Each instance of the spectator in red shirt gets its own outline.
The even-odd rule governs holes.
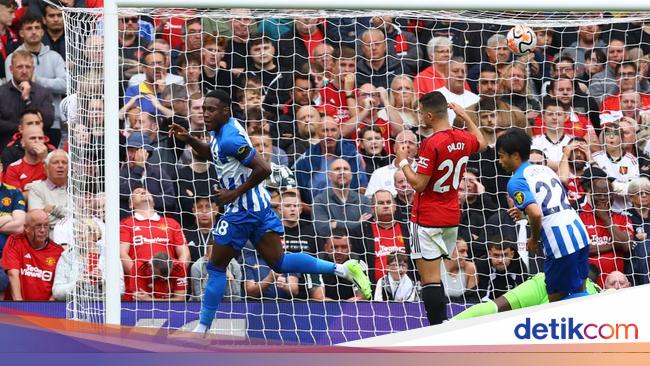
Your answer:
[[[445,86],[447,82],[448,74],[448,67],[453,51],[453,45],[450,39],[446,37],[434,37],[427,43],[427,51],[429,58],[433,64],[419,73],[414,80],[414,87],[418,98],[430,92]]]
[[[398,253],[410,254],[408,240],[410,236],[407,225],[394,220],[397,209],[393,195],[390,191],[382,189],[375,192],[373,196],[373,212],[374,220],[371,222],[366,222],[362,227],[365,239],[365,253],[364,262],[368,263],[371,281],[376,282],[386,274],[388,269],[387,260],[388,256]],[[412,270],[413,266],[408,266]]]
[[[48,237],[49,231],[48,215],[42,210],[31,210],[26,216],[26,225],[23,233],[11,235],[7,241],[2,258],[2,266],[8,273],[10,288],[6,295],[16,301],[44,301],[53,300],[52,289],[56,266],[63,249],[57,244],[50,241]]]
[[[22,113],[20,117],[20,123],[18,127],[18,132],[14,134],[12,139],[2,151],[1,158],[3,166],[7,167],[12,163],[18,160],[24,156],[25,150],[21,143],[22,133],[25,127],[34,125],[39,126],[43,129],[43,119],[40,111],[34,108],[27,108]],[[47,147],[48,151],[53,151],[56,147],[49,142],[49,139],[46,135],[44,142]]]
[[[589,262],[599,268],[600,272],[597,282],[602,288],[609,273],[616,271],[624,271],[624,261],[630,250],[631,240],[634,236],[634,231],[631,223],[627,217],[619,213],[612,212],[610,196],[614,190],[606,179],[594,179],[583,184],[583,188],[590,193],[591,202],[584,205],[579,215],[585,225],[591,240]]]
[[[45,137],[42,127],[34,125],[35,126],[28,126],[24,129],[22,134],[21,143],[25,150],[25,154],[23,158],[16,161],[9,165],[5,173],[4,182],[17,188],[24,192],[27,184],[35,181],[47,179],[45,167],[43,161],[48,154],[48,150],[45,144]]]
[[[132,190],[130,204],[133,214],[121,221],[120,238],[120,253],[125,275],[135,275],[136,269],[144,261],[149,261],[156,252],[166,251],[171,258],[187,265],[191,262],[190,253],[180,225],[176,220],[159,215],[154,209],[153,196],[142,186],[135,183]]]
[[[127,298],[133,297],[135,300],[146,301],[184,301],[187,291],[187,287],[186,266],[178,261],[171,259],[167,252],[163,251],[155,253],[149,261],[138,262],[139,264],[136,278],[131,277],[131,281],[136,283],[132,288],[134,290],[131,294],[127,293]]]

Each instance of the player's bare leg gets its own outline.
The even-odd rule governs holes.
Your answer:
[[[258,252],[275,272],[282,273],[306,273],[329,274],[335,274],[348,280],[355,283],[366,299],[371,299],[372,294],[370,280],[361,267],[360,263],[355,260],[349,260],[345,264],[341,265],[319,259],[305,253],[285,253],[282,244],[280,235],[274,232],[268,232],[262,236],[256,248]]]
[[[219,305],[222,300],[227,282],[226,275],[226,271],[229,264],[232,259],[237,256],[238,252],[234,247],[214,244],[211,251],[210,261],[207,266],[208,278],[204,291],[202,304],[201,306],[200,321],[194,331],[206,335],[209,330]]]
[[[432,326],[447,320],[446,297],[441,281],[440,267],[441,265],[441,257],[432,260],[422,259],[416,259],[415,262],[419,274],[422,287],[422,298],[425,305],[428,320]]]

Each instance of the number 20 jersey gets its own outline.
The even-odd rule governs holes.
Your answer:
[[[464,176],[465,168],[470,156],[478,151],[480,144],[475,136],[463,130],[449,129],[437,132],[428,138],[422,141],[418,156],[417,173],[430,176],[429,182],[423,193],[416,193],[411,216],[411,222],[424,227],[451,227],[458,226],[460,222],[460,212],[458,190],[461,180]]]
[[[586,229],[577,212],[570,206],[566,191],[555,172],[547,166],[531,164],[525,161],[514,173],[510,179],[507,186],[509,196],[513,199],[517,208],[523,211],[529,204],[536,203],[542,211],[542,229],[541,238],[546,256],[556,259],[567,256],[589,245],[588,235]]]

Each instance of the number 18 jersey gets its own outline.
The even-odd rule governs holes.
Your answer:
[[[523,211],[529,204],[538,204],[542,212],[542,229],[541,238],[546,256],[558,259],[569,255],[589,245],[589,241],[586,229],[577,212],[570,206],[565,189],[555,172],[547,166],[531,164],[525,161],[514,173],[510,179],[507,186],[509,196],[513,199],[517,208]]]
[[[417,173],[427,175],[431,177],[427,186],[422,193],[416,194],[411,216],[411,222],[424,227],[451,227],[458,226],[460,222],[460,212],[458,190],[460,182],[464,175],[466,165],[470,156],[478,151],[480,145],[478,139],[470,133],[463,130],[450,129],[437,132],[422,142],[418,156]]]

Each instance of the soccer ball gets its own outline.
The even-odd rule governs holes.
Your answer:
[[[512,52],[518,55],[522,55],[532,53],[536,46],[536,35],[534,31],[529,27],[521,25],[517,25],[510,29],[506,36],[507,40],[507,45]]]

